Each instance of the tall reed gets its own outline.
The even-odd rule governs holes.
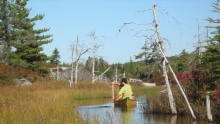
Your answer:
[[[8,123],[13,124],[22,123],[44,123],[49,124],[54,123],[52,124],[69,123],[78,123],[76,124],[85,123],[94,123],[92,122],[85,122],[82,118],[78,112],[78,105],[79,101],[83,101],[85,99],[97,99],[107,99],[111,102],[112,94],[112,88],[110,84],[104,83],[96,83],[92,84],[91,82],[82,82],[82,81],[77,84],[73,84],[72,87],[69,87],[67,82],[63,81],[43,81],[41,82],[37,82],[30,86],[22,86],[6,85],[0,87],[0,123]],[[153,95],[155,90],[139,85],[135,85],[131,84],[133,89],[133,92],[137,95],[145,94],[145,95],[149,94],[149,93]],[[119,90],[115,85],[115,96]],[[93,122],[96,123],[97,119]]]
[[[111,92],[107,93],[104,89],[111,86],[98,84],[90,85],[91,84],[84,85],[80,84],[76,86],[76,85],[70,88],[63,82],[48,82],[46,83],[35,83],[31,86],[22,87],[20,86],[6,86],[0,87],[0,123],[51,123],[55,124],[66,123],[84,123],[84,122],[77,112],[77,105],[73,100],[79,99],[107,97],[111,97]],[[99,93],[102,92],[102,94]]]

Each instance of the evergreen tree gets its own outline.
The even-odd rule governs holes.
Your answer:
[[[146,75],[150,75],[154,72],[155,73],[157,73],[159,69],[159,72],[161,68],[160,64],[162,59],[159,49],[158,51],[158,44],[152,40],[149,42],[150,41],[145,41],[145,43],[143,47],[141,49],[144,51],[140,53],[136,56],[135,55],[135,59],[139,59],[144,57],[144,60],[146,65],[146,69],[143,69],[142,74],[141,78],[142,76],[143,78],[146,73]]]
[[[99,61],[100,71],[103,72],[108,68],[108,63],[101,57],[100,59],[99,57]]]
[[[55,48],[52,55],[50,59],[50,63],[53,64],[59,64],[61,62],[59,61],[60,57],[59,52],[57,48]]]
[[[177,62],[174,63],[177,63],[177,69],[178,72],[182,71],[183,72],[187,70],[189,59],[189,54],[184,50],[186,49],[182,50],[182,51],[178,57],[178,58]]]
[[[161,56],[159,52],[157,44],[154,42],[150,42],[152,43],[145,42],[144,46],[142,48],[140,48],[144,51],[140,53],[136,56],[135,55],[135,59],[139,59],[144,57],[145,59],[145,61],[146,65],[153,64],[161,60]]]
[[[135,73],[135,70],[134,63],[130,57],[130,60],[128,68],[128,72],[132,74],[134,77]]]
[[[89,56],[87,60],[86,61],[85,65],[85,69],[89,71],[90,72],[92,72],[92,57]]]
[[[201,61],[202,62],[200,67],[199,68],[199,69],[204,75],[202,82],[203,89],[204,88],[208,90],[213,90],[218,86],[216,85],[220,85],[220,48],[220,26],[215,26],[216,29],[217,30],[211,33],[215,36],[208,41],[208,45],[204,48],[206,49],[202,56]],[[214,10],[214,12],[220,13],[220,5],[216,4],[213,4]],[[208,18],[207,20],[212,23],[216,23],[218,24],[220,23],[219,19]]]
[[[50,59],[43,52],[42,54],[43,49],[42,45],[52,42],[52,38],[51,40],[52,35],[45,35],[45,33],[50,30],[48,28],[40,29],[34,29],[35,23],[35,21],[42,20],[44,16],[45,15],[37,15],[32,18],[29,18],[30,9],[25,8],[26,5],[28,0],[13,0],[15,1],[11,1],[8,8],[9,8],[9,15],[10,21],[8,25],[9,27],[10,25],[10,34],[5,34],[6,36],[10,35],[9,40],[9,47],[13,47],[14,50],[12,54],[11,53],[10,62],[11,64],[20,66],[29,69],[36,71],[48,71],[48,70],[40,66]]]

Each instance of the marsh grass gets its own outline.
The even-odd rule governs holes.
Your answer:
[[[101,88],[108,88],[111,86],[103,85],[98,83],[93,85],[87,84],[80,84],[76,86],[69,88],[67,86],[64,82],[49,82],[47,83],[35,83],[31,86],[26,87],[16,86],[5,86],[0,88],[0,123],[54,123],[52,124],[69,123],[84,123],[82,119],[77,112],[77,105],[74,100],[94,98],[98,98],[111,97],[111,94]]]
[[[77,84],[72,85],[72,87],[68,87],[67,82],[45,81],[40,82],[36,82],[31,86],[24,86],[6,85],[0,87],[0,123],[21,124],[25,123],[49,124],[53,123],[54,124],[59,124],[64,123],[66,124],[71,123],[69,124],[75,123],[79,124],[83,123],[96,123],[97,119],[94,117],[93,122],[89,122],[84,120],[83,119],[78,112],[77,109],[79,101],[91,99],[107,99],[111,102],[112,94],[111,85],[104,83],[97,83],[91,84],[91,82],[80,82]],[[153,94],[157,91],[150,88],[143,87],[136,85],[132,85],[134,92],[139,95],[142,94]],[[115,96],[119,89],[115,85]],[[104,121],[109,122],[109,119]],[[90,105],[94,103],[91,102]]]
[[[136,96],[145,95],[148,97],[150,96],[157,97],[155,96],[160,96],[161,93],[159,92],[162,91],[167,88],[163,86],[148,87],[147,87],[140,84],[139,85],[133,84],[131,84],[132,88],[133,91]]]

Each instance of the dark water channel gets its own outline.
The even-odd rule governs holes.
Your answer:
[[[97,123],[102,124],[152,124],[199,124],[202,122],[196,122],[190,117],[180,117],[168,115],[167,116],[163,115],[144,114],[142,107],[147,105],[146,102],[146,98],[142,96],[137,98],[138,102],[137,106],[129,108],[125,108],[113,107],[113,104],[111,103],[111,99],[101,100],[92,100],[80,101],[83,103],[79,103],[78,111],[80,115],[81,115],[85,122]]]

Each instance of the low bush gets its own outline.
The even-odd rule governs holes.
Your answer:
[[[14,67],[3,64],[0,64],[0,85],[9,84],[14,84],[14,80],[17,79],[25,78],[32,82],[36,81],[38,76],[39,75],[35,72],[29,70],[23,69],[19,67]]]

